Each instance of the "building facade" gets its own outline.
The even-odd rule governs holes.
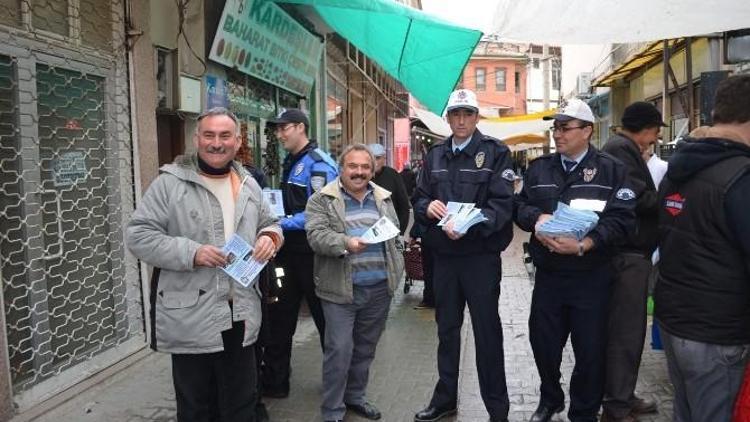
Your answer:
[[[526,48],[526,53],[528,58],[527,65],[527,78],[526,109],[529,114],[557,108],[561,95],[561,78],[562,56],[561,47],[544,45],[531,44]]]
[[[263,168],[276,185],[284,152],[265,122],[286,108],[297,107],[310,113],[311,136],[335,156],[348,144],[379,142],[394,150],[394,120],[408,116],[408,105],[398,105],[403,87],[348,41],[335,34],[310,8],[251,1],[47,0],[43,2],[0,1],[0,266],[2,315],[0,345],[0,422],[20,413],[31,420],[43,402],[50,403],[117,370],[123,361],[147,354],[149,311],[142,298],[148,297],[150,269],[126,252],[122,231],[142,193],[156,177],[161,165],[192,151],[198,113],[213,106],[225,106],[238,115],[243,142],[251,149],[256,166]],[[240,7],[258,22],[243,22],[227,13],[241,14]],[[404,2],[419,7],[419,0]]]
[[[716,88],[719,82],[732,74],[749,72],[750,66],[750,30],[740,30],[726,33],[651,42],[613,45],[605,67],[594,72],[589,102],[603,123],[596,134],[595,141],[600,143],[607,139],[614,127],[618,125],[625,107],[634,101],[645,101],[653,103],[661,111],[668,126],[661,131],[665,144],[673,143],[700,125],[711,124],[711,115]],[[671,148],[668,144],[665,149],[667,153]]]
[[[127,9],[121,0],[20,2],[0,1],[0,186],[0,265],[3,313],[0,360],[0,421],[19,411],[24,411],[144,347],[141,286],[138,264],[124,249],[122,229],[134,207],[134,173],[128,60]]]
[[[527,56],[524,50],[524,45],[499,42],[488,38],[483,38],[478,44],[458,83],[458,87],[475,90],[480,107],[480,114],[485,117],[496,117],[527,114]]]

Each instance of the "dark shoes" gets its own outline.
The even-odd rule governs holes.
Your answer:
[[[657,412],[657,405],[655,401],[647,400],[639,397],[635,397],[637,398],[631,402],[631,412],[635,415],[649,414]]]
[[[270,388],[264,387],[261,393],[263,397],[274,398],[278,399],[287,398],[289,395],[289,390],[280,388]]]
[[[629,414],[622,418],[616,418],[611,416],[610,417],[608,413],[604,412],[603,412],[600,418],[600,422],[638,422],[638,420],[633,414]]]
[[[423,301],[414,307],[414,309],[418,310],[425,309],[434,309],[434,304],[428,303]]]
[[[370,402],[366,402],[362,404],[345,404],[346,408],[351,411],[364,418],[372,420],[377,420],[381,418],[381,412],[374,406]]]
[[[549,422],[554,415],[564,410],[564,405],[556,408],[540,404],[530,418],[529,422]]]
[[[445,417],[455,414],[457,410],[456,407],[448,408],[439,408],[431,405],[415,414],[414,422],[434,422],[439,420]]]

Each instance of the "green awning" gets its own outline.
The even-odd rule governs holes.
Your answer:
[[[482,34],[480,31],[457,26],[391,0],[274,0],[278,3],[304,4],[312,6],[331,28],[358,48],[404,86],[426,107],[437,114],[442,114],[447,101]]]

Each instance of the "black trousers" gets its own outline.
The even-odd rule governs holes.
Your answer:
[[[182,422],[255,422],[255,409],[257,397],[256,386],[256,365],[253,346],[242,347],[244,333],[244,322],[235,322],[232,329],[222,332],[224,351],[204,354],[172,354],[172,367],[177,409],[177,421]]]
[[[606,356],[606,372],[604,408],[610,417],[623,418],[631,412],[634,396],[647,327],[647,302],[649,277],[652,269],[651,260],[640,254],[620,253],[613,258],[614,277],[610,299],[608,327],[608,340]]]
[[[434,283],[436,314],[439,342],[437,358],[439,377],[430,405],[442,408],[452,408],[456,407],[460,353],[460,332],[463,322],[465,305],[468,305],[474,333],[476,350],[476,358],[481,396],[492,419],[508,418],[509,402],[504,367],[503,336],[501,323],[498,311],[498,304],[500,293],[501,261],[499,255],[487,254],[460,256],[436,254],[434,266]]]
[[[423,270],[424,282],[423,295],[422,302],[433,307],[435,302],[434,293],[434,256],[431,249],[422,242],[421,248],[422,266]]]
[[[565,406],[564,394],[560,384],[562,352],[570,334],[575,358],[575,363],[570,383],[570,405],[568,416],[571,421],[596,421],[603,394],[604,380],[604,355],[606,344],[607,311],[612,269],[608,266],[603,266],[594,270],[578,272],[549,271],[541,268],[537,268],[529,321],[530,341],[541,382],[541,392],[540,403],[555,408]]]
[[[324,338],[325,322],[319,298],[316,296],[313,278],[313,254],[301,253],[288,253],[283,251],[276,257],[276,266],[284,268],[283,286],[279,293],[279,301],[268,305],[268,322],[270,330],[264,350],[262,373],[264,391],[288,393],[289,389],[290,365],[293,337],[296,330],[300,305],[303,297],[307,303],[318,331],[322,349]]]

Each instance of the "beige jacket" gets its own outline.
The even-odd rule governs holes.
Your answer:
[[[309,198],[305,211],[306,217],[305,227],[309,244],[315,253],[314,262],[314,279],[316,286],[316,293],[321,299],[340,304],[353,303],[353,287],[351,273],[351,264],[346,251],[346,240],[345,206],[338,177]],[[385,245],[389,291],[392,296],[404,274],[403,245],[400,239],[396,237],[387,241]],[[387,216],[395,225],[399,223],[393,204],[390,192],[371,182],[370,182],[377,207],[381,216]]]

